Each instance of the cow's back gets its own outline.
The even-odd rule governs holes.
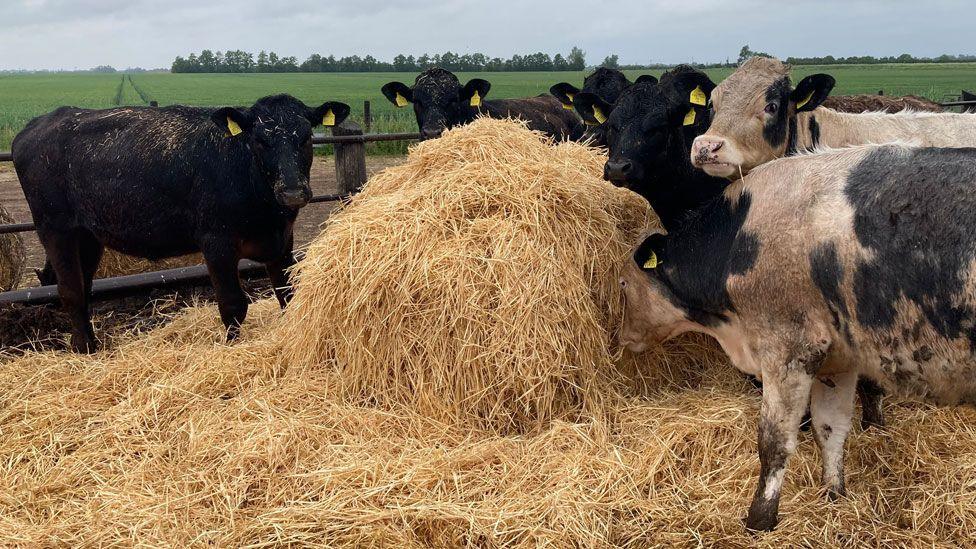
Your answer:
[[[527,121],[530,129],[540,131],[558,140],[569,139],[579,139],[582,135],[584,129],[579,119],[574,112],[564,108],[557,98],[547,94],[529,98],[489,100],[484,103],[484,113],[493,118],[519,118]]]
[[[972,401],[976,395],[976,232],[976,148],[918,148],[896,145],[858,147],[773,161],[748,175],[745,188],[755,205],[739,233],[756,235],[757,255],[742,277],[729,279],[729,294],[740,313],[755,318],[778,314],[783,322],[807,318],[833,339],[835,351],[865,365],[866,373],[896,391],[945,402]]]
[[[65,230],[77,226],[91,231],[106,245],[122,251],[155,258],[194,250],[193,237],[202,217],[214,214],[220,201],[233,194],[234,186],[247,185],[249,164],[239,148],[247,146],[241,141],[232,144],[209,119],[211,110],[186,107],[124,108],[101,110],[62,108],[33,120],[15,139],[13,150],[14,162],[25,196],[40,229]]]

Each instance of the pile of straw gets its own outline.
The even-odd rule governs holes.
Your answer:
[[[128,255],[106,248],[101,259],[95,278],[105,278],[128,275],[203,264],[203,259],[200,253],[153,261]]]
[[[405,163],[375,176],[347,208],[329,218],[322,235],[311,244],[297,272],[298,289],[286,315],[286,357],[292,366],[306,368],[338,363],[343,397],[406,403],[429,417],[449,419],[477,417],[500,428],[522,428],[571,413],[596,413],[614,375],[612,347],[620,313],[619,269],[650,227],[650,207],[637,194],[606,184],[600,177],[605,156],[576,142],[550,146],[528,130],[503,121],[480,119],[468,128],[416,146]]]
[[[0,235],[0,292],[17,288],[23,277],[25,267],[26,255],[25,248],[21,233]],[[0,204],[0,225],[11,224],[15,222],[6,210]]]
[[[385,364],[368,364],[381,388],[353,396],[346,375],[357,375],[325,346],[305,355],[294,352],[294,338],[334,340],[339,334],[302,334],[291,311],[283,323],[275,302],[266,300],[253,305],[240,342],[227,346],[214,306],[190,308],[152,332],[123,334],[93,357],[49,352],[0,358],[0,537],[7,546],[251,546],[306,545],[371,547],[628,546],[969,546],[976,528],[976,411],[970,408],[935,409],[891,399],[885,406],[890,428],[851,435],[847,465],[849,498],[830,504],[819,487],[819,459],[811,435],[802,434],[796,458],[791,463],[782,504],[783,523],[773,534],[746,535],[741,523],[758,471],[755,439],[759,395],[703,338],[686,338],[668,349],[625,359],[621,369],[633,383],[608,383],[600,405],[547,408],[538,403],[546,388],[530,387],[523,414],[548,414],[531,428],[502,433],[491,415],[475,405],[446,410],[448,391],[423,388],[439,405],[408,398],[394,380],[379,381],[380,373],[401,377],[408,372]],[[476,125],[451,133],[499,136],[501,129]],[[419,171],[399,171],[404,193],[419,182]],[[494,141],[460,141],[490,157]],[[538,383],[560,385],[563,379],[528,372]],[[389,300],[403,299],[373,270]],[[440,384],[473,381],[443,371]],[[575,396],[552,389],[554,397],[590,398],[584,387]],[[412,151],[432,155],[439,140]],[[396,191],[365,197],[398,201]],[[390,328],[386,337],[414,341]],[[348,222],[336,220],[321,238]],[[305,266],[301,284],[310,284],[311,271]],[[575,149],[581,165],[590,153]],[[320,329],[310,315],[307,332]],[[615,306],[597,303],[610,316]],[[571,377],[564,364],[552,368]],[[317,293],[303,286],[305,300]]]

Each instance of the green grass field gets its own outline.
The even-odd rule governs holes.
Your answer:
[[[352,118],[361,122],[364,99],[372,102],[373,132],[416,131],[412,110],[392,108],[379,91],[380,86],[393,79],[410,84],[415,75],[410,73],[294,74],[173,74],[99,75],[66,73],[34,75],[0,75],[0,150],[8,150],[14,135],[32,118],[62,105],[103,108],[119,105],[143,105],[154,99],[161,105],[178,103],[204,106],[227,105],[245,105],[264,95],[287,92],[310,104],[331,100],[340,100],[352,105]],[[866,66],[801,66],[794,70],[794,81],[810,73],[825,72],[832,74],[839,81],[834,94],[875,93],[880,89],[891,95],[916,94],[940,101],[958,95],[960,90],[976,88],[976,64],[898,64]],[[545,93],[552,84],[562,81],[580,84],[585,73],[565,72],[524,72],[520,73],[463,73],[458,75],[462,81],[475,77],[487,78],[493,85],[489,98],[523,97]],[[407,144],[392,142],[370,145],[373,153],[401,153]],[[732,69],[713,69],[707,71],[714,81],[719,81],[730,73]],[[635,77],[644,72],[659,75],[660,71],[629,71],[629,76]]]

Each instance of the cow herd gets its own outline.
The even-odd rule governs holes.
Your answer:
[[[556,83],[548,94],[522,99],[487,100],[491,83],[477,78],[463,84],[449,71],[433,68],[418,75],[413,86],[391,81],[380,90],[395,107],[413,106],[422,140],[480,116],[513,117],[558,140],[582,140],[608,150],[604,179],[644,196],[658,215],[666,232],[649,235],[620,276],[626,305],[620,343],[636,352],[690,330],[714,336],[737,368],[760,379],[764,388],[759,424],[760,479],[745,524],[761,531],[775,527],[787,460],[795,449],[802,419],[808,412],[822,457],[823,482],[832,498],[844,495],[844,445],[851,426],[855,395],[860,394],[864,425],[882,424],[880,399],[884,391],[905,393],[946,405],[976,401],[976,147],[976,114],[941,112],[939,105],[918,97],[830,96],[835,80],[825,73],[808,76],[793,86],[787,65],[771,58],[752,58],[720,84],[688,65],[631,82],[619,71],[599,68],[578,87]],[[282,308],[290,297],[289,268],[294,264],[292,227],[299,209],[309,201],[312,127],[340,124],[350,107],[333,101],[312,108],[287,95],[263,98],[248,108],[127,108],[92,110],[65,107],[31,121],[12,143],[14,163],[72,327],[71,346],[80,353],[97,347],[89,317],[90,286],[104,246],[151,259],[202,251],[230,340],[236,336],[248,308],[236,271],[241,257],[265,263]]]

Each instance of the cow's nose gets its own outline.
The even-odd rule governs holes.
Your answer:
[[[301,208],[308,204],[309,200],[308,193],[300,189],[290,189],[288,190],[284,190],[278,193],[278,200],[283,205],[290,208]]]
[[[616,183],[626,181],[633,171],[633,164],[628,160],[610,160],[605,164],[604,175],[604,179]]]
[[[421,130],[421,136],[423,140],[439,138],[442,135],[443,131],[442,129],[432,129],[426,128]]]
[[[697,137],[693,143],[692,148],[695,164],[702,164],[717,160],[717,153],[725,144],[725,140],[720,138],[711,138]]]

